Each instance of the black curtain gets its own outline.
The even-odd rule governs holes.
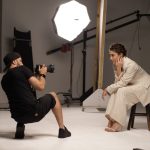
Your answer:
[[[33,71],[34,71],[33,62],[32,50],[31,41],[31,31],[25,32],[20,31],[15,28],[14,29],[14,51],[19,53],[21,55],[23,63],[24,63],[24,65],[31,69]]]

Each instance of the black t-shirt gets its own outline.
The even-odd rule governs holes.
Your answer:
[[[8,98],[12,118],[15,118],[23,116],[26,114],[34,114],[36,110],[36,98],[33,93],[31,86],[28,81],[29,78],[34,75],[31,70],[24,66],[20,66],[8,70],[6,74],[3,77],[1,83],[2,87],[6,94]]]

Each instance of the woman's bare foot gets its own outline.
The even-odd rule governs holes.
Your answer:
[[[112,127],[107,127],[106,126],[105,131],[110,132],[118,132],[122,130],[122,126],[117,122],[116,122],[114,123],[113,123]]]
[[[113,126],[113,122],[110,120],[109,119],[107,127],[111,128]]]

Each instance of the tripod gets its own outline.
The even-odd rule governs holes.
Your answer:
[[[72,95],[72,89],[73,75],[73,69],[74,55],[74,51],[73,46],[70,42],[67,46],[64,47],[67,49],[62,51],[66,51],[64,52],[69,51],[71,52],[70,65],[70,83],[68,92],[59,92],[56,94],[60,95],[60,94],[64,96],[65,99],[64,100],[67,105],[67,107],[69,107],[72,100],[74,99]]]

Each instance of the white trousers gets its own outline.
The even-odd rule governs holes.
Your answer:
[[[116,93],[113,93],[110,97],[107,107],[106,111],[106,115],[108,115],[113,119],[119,123],[123,126],[124,126],[126,122],[127,114],[128,110],[135,104],[139,102],[141,102],[144,106],[150,103],[150,88],[147,89],[144,87],[139,86],[135,85],[131,85],[129,86],[123,87],[118,89]],[[146,93],[144,97],[144,99],[140,99],[140,93]]]

